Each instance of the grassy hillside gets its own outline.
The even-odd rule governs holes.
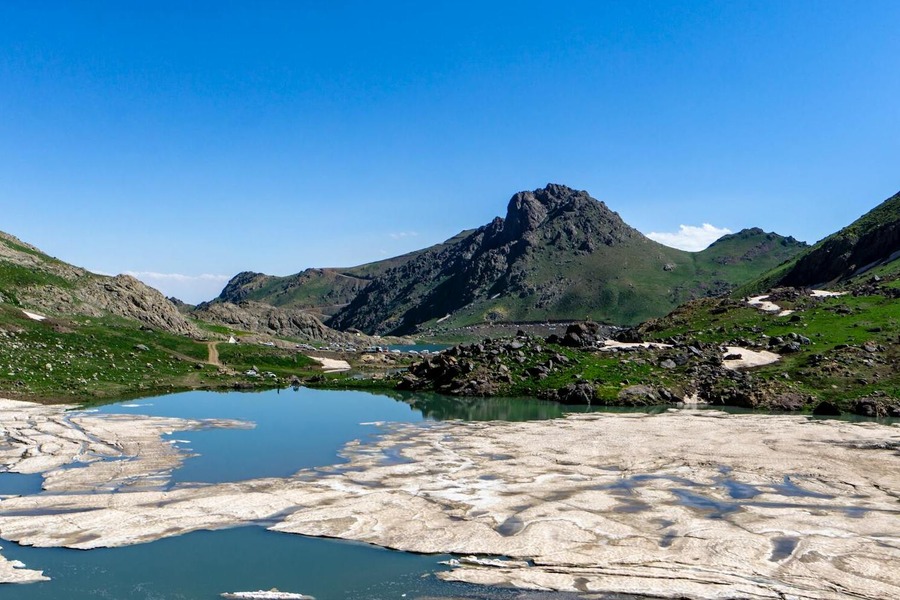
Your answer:
[[[229,282],[215,301],[235,303],[248,300],[266,303],[278,307],[303,309],[325,321],[353,299],[373,279],[392,269],[400,266],[426,252],[455,244],[466,237],[472,231],[464,231],[441,244],[388,259],[346,268],[320,268],[308,269],[296,274],[281,277],[255,273],[241,273]]]
[[[779,286],[822,287],[834,286],[882,265],[900,259],[900,192],[888,199],[846,227],[820,241],[785,264],[740,288],[736,294],[750,295]]]
[[[68,318],[56,317],[38,321],[26,317],[20,308],[7,304],[0,304],[0,396],[51,402],[97,402],[190,389],[212,389],[285,385],[293,376],[308,377],[320,371],[310,359],[293,351],[256,345],[220,345],[220,358],[228,367],[224,370],[206,363],[210,351],[206,343],[160,331],[151,331],[132,320],[110,316],[97,318],[77,317]],[[275,373],[281,380],[245,376],[244,372],[254,367]]]
[[[210,349],[204,338],[215,340],[238,332],[199,321],[188,321],[158,292],[129,277],[107,277],[94,274],[51,257],[9,235],[0,233],[0,396],[54,402],[93,402],[186,389],[246,387],[284,385],[294,377],[309,377],[321,371],[311,360],[293,350],[255,344],[225,345],[219,355],[226,368],[208,364]],[[245,375],[252,368],[272,372],[276,377]]]

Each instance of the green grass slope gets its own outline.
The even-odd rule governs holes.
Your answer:
[[[779,286],[810,287],[822,287],[833,286],[885,264],[896,261],[900,256],[900,192],[888,199],[846,227],[820,241],[787,263],[740,288],[736,293],[746,295],[764,291]]]
[[[247,300],[261,302],[279,307],[303,309],[324,321],[351,301],[375,278],[394,268],[401,266],[424,253],[454,245],[466,237],[472,231],[464,231],[441,244],[392,258],[347,268],[312,268],[289,276],[275,276],[249,272],[240,273],[229,281],[219,296],[213,301],[238,303]]]
[[[310,377],[321,371],[312,361],[295,350],[252,344],[233,345],[223,344],[219,359],[227,364],[226,370],[207,364],[209,348],[203,337],[217,338],[237,332],[194,320],[188,321],[158,292],[131,278],[100,276],[51,257],[8,234],[0,233],[0,396],[50,402],[96,402],[188,389],[246,387],[269,387],[290,381],[294,377]],[[252,366],[273,373],[277,378],[244,375]],[[37,320],[26,315],[26,311],[44,318]]]

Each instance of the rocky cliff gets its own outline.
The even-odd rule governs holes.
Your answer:
[[[248,300],[239,303],[223,302],[205,303],[197,306],[192,312],[193,316],[208,322],[243,331],[282,337],[287,337],[318,342],[359,344],[370,342],[367,335],[362,339],[354,334],[332,330],[315,317],[299,309],[282,308],[263,303]]]

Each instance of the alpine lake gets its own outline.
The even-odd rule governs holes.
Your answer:
[[[320,600],[379,600],[427,597],[501,599],[530,597],[521,591],[441,581],[432,574],[450,568],[440,563],[452,557],[445,555],[424,555],[388,550],[366,544],[268,531],[263,523],[214,531],[201,531],[132,546],[84,551],[61,548],[33,548],[2,541],[3,556],[43,571],[50,581],[19,585],[0,585],[0,597],[11,600],[62,599],[213,600],[226,591],[276,588],[311,595]],[[216,483],[266,477],[287,477],[301,469],[341,464],[340,450],[351,440],[368,441],[378,434],[380,422],[412,423],[448,419],[517,421],[558,418],[569,412],[588,409],[525,399],[488,399],[466,402],[435,395],[379,395],[365,392],[323,391],[302,388],[259,392],[189,392],[128,401],[85,410],[90,413],[133,414],[202,419],[216,418],[237,419],[255,424],[253,429],[210,429],[175,433],[167,437],[191,455],[171,476],[172,485],[187,482]],[[0,494],[39,494],[42,476],[1,473]],[[571,594],[534,594],[534,598],[570,598]]]
[[[446,554],[397,551],[359,542],[273,531],[271,518],[213,530],[202,529],[134,545],[86,550],[18,545],[0,533],[3,556],[49,576],[49,582],[0,585],[0,598],[13,600],[82,599],[213,600],[223,592],[272,589],[307,594],[321,600],[458,599],[573,599],[582,595],[572,592],[531,591],[521,588],[445,580],[436,575],[453,568],[444,563],[458,557]],[[503,429],[512,422],[560,420],[561,430],[568,426],[570,414],[603,411],[637,423],[639,414],[665,415],[669,409],[611,410],[605,407],[566,406],[532,399],[462,399],[423,394],[328,391],[301,388],[260,392],[188,392],[69,411],[71,415],[140,415],[186,419],[228,419],[253,424],[244,428],[203,428],[164,434],[164,440],[188,456],[168,477],[168,488],[295,476],[301,470],[311,480],[320,472],[334,474],[348,461],[347,447],[375,447],[396,428],[438,430],[449,421]],[[654,485],[675,485],[679,511],[698,512],[713,526],[738,510],[777,511],[817,510],[824,515],[830,511],[853,524],[870,513],[896,519],[900,512],[859,498],[858,505],[815,487],[815,482],[788,478],[767,486],[734,481],[722,466],[711,476],[726,501],[710,502],[704,488],[680,475],[620,476],[615,465],[601,466],[595,472],[613,482],[593,487],[622,503],[606,510],[627,519],[654,508],[633,494],[645,489],[650,493]],[[31,496],[41,494],[41,474],[0,473],[0,495]],[[764,550],[764,561],[784,561],[803,539],[777,534],[771,552]],[[647,519],[661,522],[659,548],[664,552],[680,535],[663,529],[667,522],[649,513]],[[495,529],[505,536],[518,534],[524,521],[512,517]],[[408,461],[388,447],[377,464],[384,466]],[[642,598],[640,590],[622,595],[595,593],[590,598]],[[506,460],[501,455],[485,455],[473,450],[474,462]],[[548,497],[548,502],[568,502],[578,491]],[[498,474],[478,477],[485,489],[498,482]],[[881,533],[882,544],[894,544],[900,532]],[[892,434],[897,428],[891,423],[871,424]],[[692,410],[721,415],[718,420],[730,418],[720,407],[716,411]],[[768,494],[780,502],[756,502]],[[438,446],[442,438],[435,432],[431,443]],[[900,551],[887,550],[888,555],[900,558]],[[813,417],[789,417],[815,423]],[[574,482],[592,479],[572,476]],[[560,461],[560,471],[570,468]]]

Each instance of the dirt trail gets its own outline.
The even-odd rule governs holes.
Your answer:
[[[221,366],[218,353],[217,346],[219,342],[207,342],[208,350],[208,356],[207,363],[211,365],[217,366]]]

